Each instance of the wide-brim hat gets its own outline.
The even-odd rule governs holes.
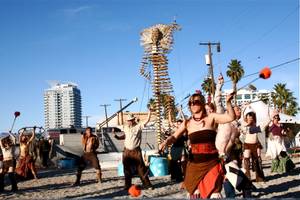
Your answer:
[[[133,114],[129,114],[127,117],[127,121],[130,121],[135,119],[135,116]]]

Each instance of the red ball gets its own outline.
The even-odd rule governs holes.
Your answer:
[[[137,197],[141,195],[141,190],[138,186],[134,185],[133,185],[129,188],[128,193],[133,197]]]

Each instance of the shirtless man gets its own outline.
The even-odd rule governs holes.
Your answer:
[[[97,155],[96,151],[99,146],[99,140],[97,136],[93,134],[92,135],[92,131],[91,127],[86,127],[85,132],[82,136],[82,145],[84,152],[79,161],[79,163],[77,173],[77,177],[75,182],[72,186],[76,186],[80,184],[80,180],[81,178],[82,172],[86,167],[88,163],[92,163],[91,164],[96,170],[96,174],[97,182],[100,183],[102,182],[102,178],[101,169]]]
[[[26,178],[28,177],[28,169],[32,171],[31,172],[34,178],[37,179],[37,173],[36,171],[34,158],[30,155],[29,151],[30,145],[33,141],[35,138],[35,131],[36,127],[34,127],[32,133],[31,138],[30,136],[29,140],[27,135],[24,135],[25,129],[23,129],[19,136],[20,146],[20,153],[19,160],[16,171],[17,173],[18,174],[23,177]]]

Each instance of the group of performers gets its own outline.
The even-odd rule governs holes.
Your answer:
[[[221,90],[224,78],[220,77],[216,88],[215,104],[209,103],[205,103],[205,99],[203,95],[199,93],[194,94],[190,97],[188,105],[192,116],[188,119],[184,119],[179,128],[160,145],[159,149],[163,150],[167,147],[175,144],[181,139],[182,135],[187,134],[189,142],[189,159],[185,170],[183,185],[191,198],[221,198],[221,192],[223,185],[225,191],[226,197],[235,197],[235,189],[242,191],[243,197],[251,197],[251,191],[256,187],[252,184],[252,180],[250,172],[252,162],[252,170],[255,171],[255,181],[260,182],[265,180],[262,164],[261,153],[262,146],[258,136],[262,133],[260,126],[257,125],[256,117],[256,113],[247,106],[241,111],[240,107],[236,105],[232,107],[231,101],[234,94],[228,94],[226,101],[226,112],[221,104]],[[270,131],[274,130],[274,126],[270,126]]]
[[[191,115],[187,120],[181,111],[181,119],[177,119],[173,124],[169,113],[169,122],[172,127],[172,132],[159,146],[159,153],[170,147],[170,165],[171,181],[183,182],[182,187],[186,189],[190,198],[222,198],[221,191],[224,186],[226,197],[235,197],[235,190],[242,191],[243,197],[251,197],[251,193],[254,187],[250,172],[250,167],[255,173],[255,182],[265,181],[262,164],[261,153],[262,146],[257,136],[262,133],[261,127],[257,125],[256,113],[250,109],[241,111],[240,107],[231,103],[234,93],[229,94],[226,99],[226,112],[221,103],[221,90],[224,80],[220,77],[216,89],[215,104],[205,102],[204,96],[200,93],[194,93],[189,99],[188,104]],[[127,123],[123,128],[124,135],[118,135],[113,131],[114,138],[124,141],[123,161],[125,180],[124,189],[128,190],[132,186],[133,168],[137,173],[143,184],[143,189],[153,189],[149,176],[149,170],[145,164],[140,146],[142,137],[142,130],[150,120],[152,111],[150,109],[146,121],[137,121],[135,115],[128,115]],[[22,177],[27,177],[29,173],[37,180],[37,172],[35,166],[35,158],[31,153],[30,149],[36,136],[34,127],[31,134],[25,134],[25,129],[19,134],[20,152],[17,163],[15,152],[16,138],[11,134],[0,140],[3,159],[0,175],[0,192],[4,190],[4,177],[7,172],[12,186],[12,191],[18,190],[15,172]],[[97,154],[99,143],[98,137],[92,133],[92,128],[88,126],[82,136],[82,147],[84,152],[78,161],[78,168],[74,185],[78,187],[84,169],[90,164],[96,169],[96,181],[102,183],[102,173]],[[275,114],[269,127],[270,134],[267,154],[272,156],[272,172],[277,171],[281,163],[282,152],[285,151],[282,138],[285,133],[279,122],[279,115]]]
[[[17,147],[16,138],[13,134],[9,133],[4,133],[1,138],[0,143],[2,153],[0,169],[0,192],[4,192],[4,179],[7,172],[11,183],[11,191],[18,191],[17,180],[24,180],[32,178],[38,179],[36,165],[36,161],[38,156],[41,158],[43,167],[47,167],[48,165],[49,154],[51,145],[51,141],[47,139],[42,139],[36,140],[36,127],[33,127],[32,132],[28,133],[25,128],[20,130],[19,139],[19,149],[17,152]],[[16,155],[18,151],[20,155]],[[48,153],[47,157],[45,152]],[[37,155],[40,153],[42,155]]]

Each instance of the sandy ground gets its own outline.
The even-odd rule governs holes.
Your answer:
[[[83,174],[81,184],[80,186],[73,187],[72,184],[75,180],[76,169],[69,170],[53,169],[41,170],[38,172],[39,178],[38,180],[30,180],[17,183],[20,190],[16,193],[10,193],[10,186],[6,186],[4,194],[0,194],[0,199],[59,199],[63,198],[86,199],[93,199],[114,198],[119,199],[132,198],[123,190],[124,182],[124,177],[118,177],[117,173],[117,169],[107,169],[103,170],[103,184],[96,183],[95,176],[95,171],[92,169],[87,169]],[[260,183],[254,183],[257,189],[254,193],[253,191],[254,198],[300,198],[300,157],[293,158],[293,160],[297,167],[291,172],[284,174],[270,174],[270,160],[263,159],[264,170],[266,177],[266,182]],[[143,190],[141,196],[138,198],[151,198],[186,199],[186,191],[181,189],[180,188],[180,183],[170,183],[170,176],[157,177],[151,177],[150,180],[154,186],[154,190]],[[134,177],[133,182],[135,184],[141,184],[140,180]],[[242,198],[241,193],[237,191],[237,198]]]

